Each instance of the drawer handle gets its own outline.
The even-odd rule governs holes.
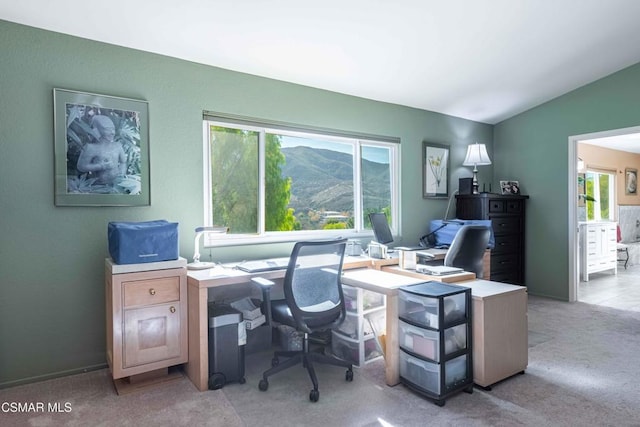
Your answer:
[[[155,295],[156,293],[155,289],[151,288],[149,290],[150,295]]]
[[[173,313],[177,312],[176,311],[176,308],[173,306],[170,307],[170,312]]]

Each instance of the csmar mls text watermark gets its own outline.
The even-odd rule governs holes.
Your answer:
[[[2,402],[0,405],[0,413],[68,413],[72,411],[72,406],[70,402]]]

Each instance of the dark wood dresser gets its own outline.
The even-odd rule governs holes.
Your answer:
[[[524,275],[525,219],[525,201],[530,196],[522,195],[502,195],[486,193],[472,195],[456,195],[456,219],[476,219],[491,220],[495,239],[495,246],[491,251],[490,274],[490,280],[520,285],[524,285]]]

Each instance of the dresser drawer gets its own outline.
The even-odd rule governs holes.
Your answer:
[[[490,277],[491,281],[511,284],[518,285],[522,285],[522,280],[521,280],[519,271],[515,270],[511,270],[509,271],[505,271],[496,273],[492,271]]]
[[[491,216],[490,218],[492,222],[492,227],[495,235],[504,234],[516,234],[521,232],[521,218],[519,217],[497,216],[499,217]]]
[[[507,253],[505,254],[492,254],[491,259],[491,277],[495,273],[499,273],[512,270],[518,271],[520,267],[520,257],[518,253]]]
[[[145,280],[127,282],[123,283],[123,291],[124,307],[158,304],[180,300],[180,276],[167,277]]]
[[[494,248],[491,253],[492,257],[499,254],[519,252],[521,251],[521,243],[519,234],[500,234],[495,236],[495,244]]]
[[[503,200],[489,200],[488,205],[489,209],[489,213],[504,213],[505,211],[506,202]]]

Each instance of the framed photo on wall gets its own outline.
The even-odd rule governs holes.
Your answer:
[[[431,143],[427,142],[423,142],[423,198],[448,198],[449,194],[448,190],[449,156],[449,146]]]
[[[638,172],[637,169],[631,168],[625,168],[625,195],[637,195],[637,176]]]
[[[55,206],[141,206],[150,204],[149,147],[149,126],[148,103],[144,101],[54,88]]]

